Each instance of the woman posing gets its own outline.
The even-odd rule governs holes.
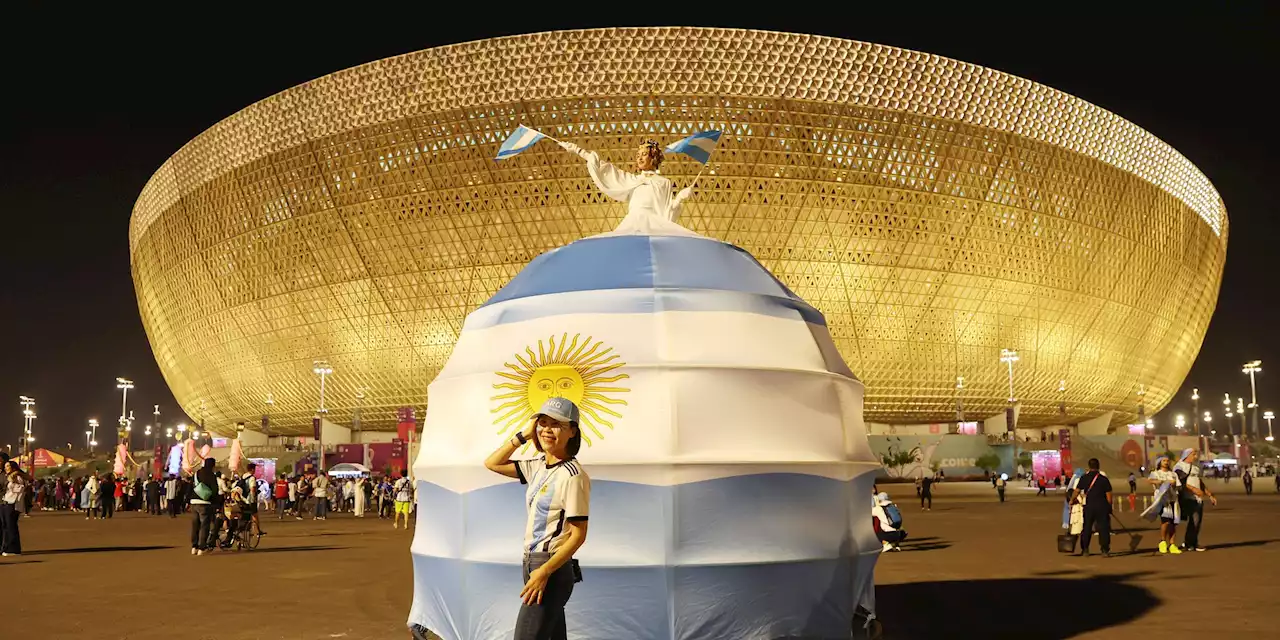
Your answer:
[[[1180,513],[1178,496],[1182,481],[1172,469],[1170,458],[1162,457],[1156,461],[1156,467],[1149,476],[1148,482],[1156,488],[1155,501],[1159,509],[1161,540],[1158,551],[1162,554],[1181,554],[1182,550],[1175,544],[1176,527],[1180,520]]]
[[[485,466],[491,471],[517,479],[528,486],[525,498],[527,513],[523,550],[523,577],[525,584],[521,592],[522,605],[516,623],[515,640],[565,639],[567,634],[564,608],[571,595],[575,583],[581,580],[580,570],[573,556],[586,540],[588,526],[590,483],[588,475],[575,458],[581,446],[577,406],[567,399],[554,397],[547,400],[528,427],[503,444],[486,459]],[[529,460],[512,461],[511,456],[530,439],[542,456]]]
[[[10,460],[5,460],[3,470],[3,481],[4,485],[0,505],[0,552],[4,557],[22,554],[19,527],[20,511],[27,485],[25,475],[19,471],[17,463]]]

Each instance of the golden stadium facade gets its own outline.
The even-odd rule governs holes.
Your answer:
[[[1002,412],[1009,392],[1001,348],[1017,349],[1014,383],[1023,425],[1065,424],[1115,409],[1117,424],[1162,407],[1181,384],[1199,349],[1220,289],[1229,226],[1223,203],[1208,179],[1172,147],[1110,112],[1035,82],[947,58],[875,44],[796,34],[701,28],[630,28],[540,33],[445,46],[369,63],[290,88],[228,117],[181,148],[150,179],[136,202],[130,229],[132,271],[142,319],[161,369],[184,410],[218,430],[242,420],[254,425],[272,396],[271,424],[282,431],[307,432],[318,402],[317,358],[333,365],[325,400],[334,422],[347,423],[360,406],[366,428],[390,428],[400,406],[424,407],[427,387],[450,353],[464,318],[539,253],[616,226],[625,208],[596,192],[580,159],[547,142],[501,164],[492,160],[501,141],[521,123],[626,164],[645,137],[670,142],[701,129],[723,129],[724,137],[680,222],[694,231],[743,246],[825,315],[844,357],[867,386],[866,415],[874,422],[917,423],[955,420],[958,376],[966,414],[973,419]],[[698,170],[697,163],[672,156],[662,170],[682,188]]]

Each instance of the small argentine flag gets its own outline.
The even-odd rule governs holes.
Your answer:
[[[528,149],[545,136],[541,132],[520,125],[514,131],[502,144],[495,159],[500,160],[508,158]]]
[[[715,130],[709,130],[696,133],[686,138],[676,142],[666,147],[666,152],[679,153],[686,155],[703,164],[707,163],[721,136],[721,131]]]

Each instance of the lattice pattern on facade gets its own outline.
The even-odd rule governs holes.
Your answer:
[[[956,376],[965,377],[964,406],[970,418],[998,413],[1008,392],[999,349],[1019,349],[1014,381],[1024,424],[1055,423],[1063,401],[1072,420],[1117,408],[1123,421],[1136,412],[1142,383],[1149,414],[1167,402],[1194,361],[1216,301],[1225,254],[1228,220],[1215,189],[1186,159],[1148,133],[1102,109],[1030,81],[928,54],[829,38],[736,30],[666,28],[558,32],[467,43],[379,61],[300,85],[241,111],[194,139],[157,171],[138,198],[131,227],[133,270],[142,316],[162,370],[189,414],[205,400],[213,426],[260,416],[267,392],[274,394],[273,425],[298,431],[308,428],[318,393],[311,360],[325,357],[334,366],[325,401],[340,423],[362,402],[365,426],[390,427],[396,406],[423,406],[428,383],[446,360],[464,318],[538,253],[614,226],[624,210],[594,191],[579,160],[547,143],[501,164],[491,161],[498,143],[520,122],[624,162],[643,137],[672,141],[697,129],[720,128],[727,132],[681,221],[690,229],[743,246],[826,315],[841,351],[868,388],[867,419],[900,423],[954,419]],[[681,186],[688,184],[698,165],[672,158],[663,170]]]

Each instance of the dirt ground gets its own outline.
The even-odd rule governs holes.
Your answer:
[[[1151,555],[1159,536],[1144,524],[1139,553],[1108,558],[1064,556],[1055,552],[1061,504],[1056,497],[1035,497],[1031,491],[1012,491],[1005,505],[978,488],[940,487],[931,512],[919,512],[910,485],[891,488],[903,508],[909,539],[904,552],[882,556],[876,570],[878,608],[889,638],[1133,638],[1155,633],[1223,639],[1273,637],[1280,620],[1280,497],[1260,480],[1258,494],[1248,497],[1226,490],[1218,507],[1207,511],[1202,541],[1211,550],[1174,557]],[[0,592],[4,599],[3,638],[200,639],[363,639],[408,638],[404,625],[412,592],[408,531],[392,529],[389,521],[335,514],[326,522],[267,521],[269,534],[256,552],[189,556],[189,520],[121,512],[111,521],[88,521],[73,513],[37,513],[21,522],[25,555],[0,559]],[[1123,534],[1113,542],[1113,551],[1128,551]],[[1136,527],[1139,520],[1127,511],[1120,518]]]

